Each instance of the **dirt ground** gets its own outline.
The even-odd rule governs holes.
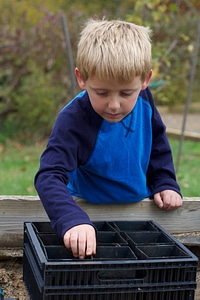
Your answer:
[[[23,256],[22,250],[8,250],[8,248],[5,252],[5,250],[0,250],[0,286],[1,286],[4,293],[5,300],[7,298],[11,298],[14,300],[28,300],[30,299],[27,292],[23,282],[23,275],[22,254]],[[198,268],[197,277],[197,287],[195,300],[200,300],[200,268]],[[192,252],[195,254],[200,258],[200,248],[196,246],[195,251]]]
[[[1,250],[0,251],[0,286],[2,289],[4,294],[4,298],[11,298],[17,300],[28,300],[30,299],[24,285],[23,278],[23,268],[22,257],[23,253],[22,250],[8,250],[10,249],[4,250],[5,249]]]

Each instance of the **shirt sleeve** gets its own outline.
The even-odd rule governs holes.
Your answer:
[[[147,177],[147,181],[152,191],[152,196],[156,193],[167,189],[175,191],[181,195],[180,188],[177,182],[176,177],[173,160],[172,153],[167,136],[166,131],[166,127],[163,122],[159,113],[155,105],[149,89],[147,89],[146,92],[148,97],[149,97],[153,112],[152,117],[152,133],[153,131],[152,149],[148,168]]]
[[[75,226],[82,224],[92,224],[89,217],[76,203],[68,191],[67,186],[69,180],[68,173],[76,168],[79,164],[83,164],[88,158],[93,148],[95,141],[95,137],[100,121],[98,118],[98,124],[94,123],[91,125],[88,115],[92,115],[90,119],[95,120],[95,116],[93,111],[89,112],[87,110],[89,105],[82,108],[76,104],[71,106],[60,113],[53,129],[46,148],[40,159],[40,167],[35,177],[35,187],[52,224],[52,226],[60,236],[64,235],[66,231]],[[86,99],[84,103],[87,103]]]

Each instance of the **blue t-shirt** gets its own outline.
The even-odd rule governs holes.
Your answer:
[[[95,131],[95,137],[96,141],[89,157],[85,163],[69,173],[70,180],[68,187],[71,194],[77,196],[84,198],[91,203],[109,203],[136,202],[151,195],[151,191],[147,184],[147,180],[146,175],[149,163],[152,145],[152,127],[151,123],[152,111],[150,104],[140,96],[132,112],[121,121],[116,123],[111,123],[105,120],[102,121],[97,132]]]

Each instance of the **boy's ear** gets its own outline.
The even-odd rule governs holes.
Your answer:
[[[78,69],[79,68],[75,68],[74,72],[79,86],[81,88],[79,89],[85,90],[85,84],[84,80],[83,80],[81,75]]]
[[[151,69],[143,84],[141,90],[142,90],[146,89],[150,82],[152,75],[152,71]]]

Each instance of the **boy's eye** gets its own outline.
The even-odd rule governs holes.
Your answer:
[[[132,91],[130,92],[122,92],[119,94],[123,97],[128,97],[132,95]]]
[[[107,97],[110,93],[109,91],[99,90],[97,90],[95,91],[97,95],[103,97]],[[133,93],[132,89],[131,91],[120,91],[119,94],[121,97],[130,97]]]
[[[96,91],[96,94],[100,96],[104,96],[104,97],[108,95],[108,92],[104,91]]]

